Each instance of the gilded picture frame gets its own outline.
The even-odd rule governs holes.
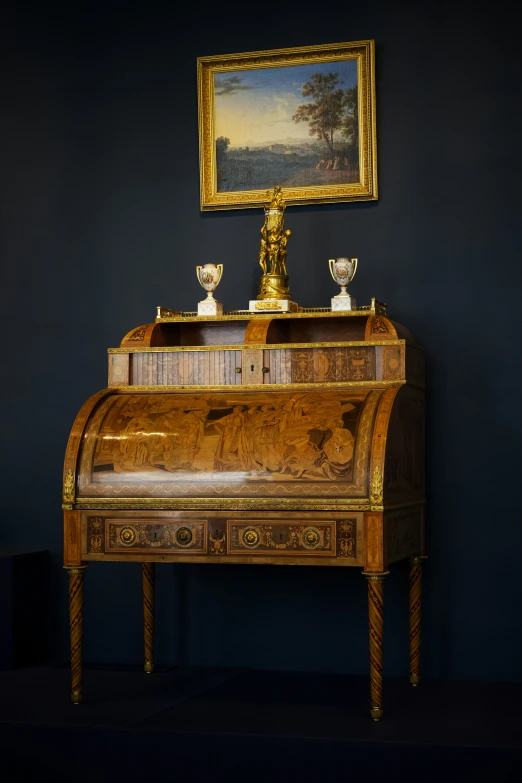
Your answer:
[[[218,210],[257,207],[265,203],[267,191],[280,184],[286,204],[308,204],[371,200],[378,199],[377,169],[374,40],[352,42],[204,57],[197,59],[201,210]]]

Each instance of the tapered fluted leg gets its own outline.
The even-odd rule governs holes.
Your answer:
[[[384,578],[388,572],[374,574],[365,573],[368,582],[369,632],[370,666],[370,717],[375,721],[381,720],[383,713],[382,686],[383,644],[383,610]]]
[[[74,704],[79,704],[82,700],[83,662],[83,618],[84,596],[84,573],[87,566],[76,566],[65,568],[69,573],[69,602],[70,624],[71,668],[71,699]]]
[[[422,576],[422,557],[410,557],[409,588],[409,640],[410,662],[410,681],[411,685],[416,686],[420,684],[420,652],[421,630]]]
[[[144,621],[144,669],[147,674],[151,674],[154,669],[154,612],[155,590],[155,563],[142,563],[143,581]]]

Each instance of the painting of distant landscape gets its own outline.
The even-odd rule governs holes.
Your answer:
[[[367,127],[367,114],[359,106],[361,95],[368,105],[368,90],[371,81],[361,64],[361,56],[347,56],[343,51],[338,59],[328,56],[323,63],[318,56],[292,63],[287,50],[280,66],[272,56],[270,67],[253,67],[247,62],[245,67],[211,67],[203,87],[207,87],[208,115],[211,134],[199,131],[202,148],[202,166],[209,164],[212,169],[212,194],[215,208],[254,205],[264,198],[266,191],[280,185],[289,201],[310,200],[315,196],[324,201],[343,200],[343,196],[376,197],[360,191],[367,172],[368,138],[373,138],[375,128]],[[205,119],[205,114],[200,104],[200,121]],[[204,90],[200,90],[200,101],[205,97]]]
[[[357,64],[355,60],[314,65],[303,65],[238,72],[214,76],[217,192],[273,188],[277,184],[284,188],[353,182],[359,180],[357,109]]]

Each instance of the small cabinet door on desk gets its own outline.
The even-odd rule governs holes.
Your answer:
[[[264,364],[264,360],[267,352],[261,349],[243,349],[242,366],[242,384],[263,384],[269,373],[269,369]]]

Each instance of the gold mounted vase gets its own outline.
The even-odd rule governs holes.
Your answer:
[[[207,298],[198,303],[198,316],[205,315],[223,315],[223,304],[214,299],[213,294],[221,279],[223,271],[223,264],[216,264],[208,263],[204,265],[196,267],[198,281],[207,293]]]
[[[331,299],[331,311],[342,311],[351,310],[356,307],[356,301],[347,291],[347,286],[352,280],[357,270],[358,258],[339,258],[337,259],[329,259],[329,267],[332,278],[341,288],[341,292]]]

